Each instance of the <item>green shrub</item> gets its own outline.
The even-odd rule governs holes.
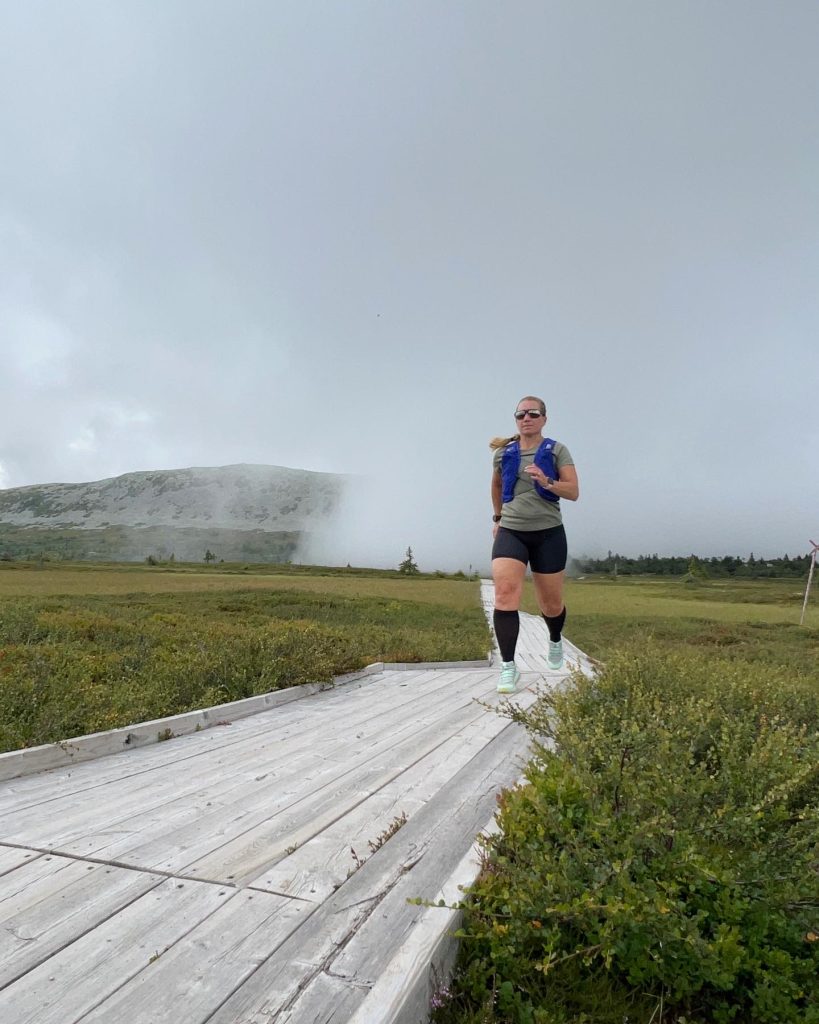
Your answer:
[[[472,1014],[458,1018],[530,1022],[716,1022],[819,1022],[819,692],[810,681],[702,657],[652,651],[641,657],[620,653],[595,681],[577,677],[564,693],[544,694],[529,713],[508,707],[508,715],[523,722],[538,742],[523,784],[502,797],[498,816],[501,832],[487,841],[485,868],[469,897],[458,987]],[[448,1020],[446,1007],[435,1019]]]
[[[467,610],[435,604],[373,597],[272,589],[117,596],[59,597],[0,601],[0,751],[28,747],[213,705],[308,682],[322,682],[375,661],[423,661],[472,659],[486,652],[489,642],[487,624],[477,601]]]

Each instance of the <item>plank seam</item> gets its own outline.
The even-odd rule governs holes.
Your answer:
[[[117,860],[109,860],[88,855],[81,855],[55,848],[42,848],[35,846],[20,844],[4,840],[3,845],[17,849],[30,851],[42,855],[63,858],[76,862],[93,864],[104,867],[113,867],[148,876],[159,876],[157,885],[166,880],[190,881],[237,890],[248,888],[232,882],[213,879],[207,879],[164,870],[159,868],[149,868]],[[295,897],[288,894],[277,894],[289,899],[299,899],[305,902],[310,902],[301,897]],[[260,889],[255,891],[266,892],[270,891]]]
[[[0,985],[0,991],[18,982],[28,974],[84,937],[153,891],[167,879],[157,878],[155,882],[143,891],[139,892],[116,908],[106,917],[96,921],[91,921],[86,928],[67,937],[63,944],[56,948],[52,949],[41,959],[22,970],[16,975]],[[135,871],[136,874],[150,876],[154,872]]]

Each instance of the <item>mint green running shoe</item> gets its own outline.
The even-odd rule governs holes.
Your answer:
[[[550,640],[547,657],[547,665],[550,670],[558,670],[562,668],[563,664],[563,645],[561,640],[555,642]]]
[[[501,670],[497,688],[498,693],[506,694],[515,692],[517,683],[520,678],[520,674],[516,667],[515,662],[501,662]]]

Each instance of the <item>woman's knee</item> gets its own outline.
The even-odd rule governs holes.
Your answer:
[[[504,580],[495,580],[495,607],[501,610],[514,610],[518,608],[522,591],[522,587],[514,581]]]
[[[535,578],[535,589],[539,607],[542,613],[550,617],[558,616],[562,612],[564,604],[562,580],[552,579],[548,582]]]

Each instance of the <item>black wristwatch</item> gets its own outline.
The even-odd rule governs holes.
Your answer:
[[[502,516],[499,514],[493,514],[492,519],[493,523],[497,523],[501,520]]]

